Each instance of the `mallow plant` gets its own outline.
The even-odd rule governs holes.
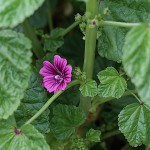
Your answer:
[[[130,150],[134,149],[143,150],[150,150],[150,0],[86,0],[82,1],[76,0],[68,0],[64,1],[54,0],[0,0],[0,120],[0,150],[104,150]]]

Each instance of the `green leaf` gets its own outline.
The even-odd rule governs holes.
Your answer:
[[[54,52],[55,51],[59,48],[64,44],[64,40],[62,36],[61,36],[64,30],[63,28],[57,28],[53,30],[52,31],[50,37],[46,38],[45,37],[44,46],[44,50]]]
[[[127,34],[126,41],[123,50],[123,62],[124,68],[127,73],[131,78],[131,80],[135,85],[137,89],[138,93],[142,100],[143,101],[150,107],[150,65],[150,28],[147,26],[149,25],[140,25],[142,26],[135,27]]]
[[[55,136],[56,138],[61,140],[69,138],[75,131],[76,128],[83,124],[86,118],[86,116],[84,112],[79,108],[71,105],[66,105],[58,104],[53,110],[54,117],[52,118],[51,125],[51,131]]]
[[[127,139],[131,146],[132,146],[136,147],[141,145],[145,143],[148,129],[149,127],[150,119],[150,111],[144,106],[146,105],[141,105],[137,103],[134,103],[127,106],[120,112],[119,117],[119,129],[124,135],[126,139]]]
[[[9,27],[13,28],[14,27],[25,20],[25,18],[29,17],[30,16],[34,13],[34,11],[38,9],[44,1],[45,0],[11,0],[7,1],[5,0],[1,0],[0,3],[0,17],[1,19],[0,28],[3,27]]]
[[[29,79],[30,77],[30,71],[31,57],[32,55],[30,50],[31,48],[31,43],[23,34],[19,33],[9,30],[2,30],[4,31],[0,31],[0,78],[0,119],[6,119],[16,110],[20,103],[20,100],[23,98],[25,89],[27,88]]]
[[[96,81],[92,80],[89,80],[85,82],[80,86],[80,90],[83,96],[86,96],[93,97],[97,95],[97,85]]]
[[[101,131],[92,129],[90,129],[86,134],[86,139],[92,142],[100,142]]]
[[[104,9],[108,8],[109,10],[105,16],[104,15],[104,20],[116,21],[125,22],[149,22],[150,18],[150,8],[149,10],[150,1],[144,0],[140,0],[136,1],[132,0],[125,0],[119,1],[121,0],[114,0],[112,1],[110,0],[100,1],[100,13],[103,13]],[[101,56],[114,61],[121,62],[122,60],[122,54],[123,54],[122,50],[126,33],[127,33],[128,29],[116,27],[106,26],[107,27],[103,27],[101,36],[100,37],[98,40],[98,52]]]
[[[132,0],[121,0],[123,1],[117,0],[112,0],[114,1],[108,0],[106,0],[100,3],[100,7],[107,8],[109,9],[109,13],[114,20],[124,22],[149,22],[150,16],[150,8],[149,10],[150,1],[148,0],[136,0],[138,1]],[[102,9],[101,11],[103,11]]]
[[[43,135],[37,131],[34,127],[35,126],[30,125],[30,124],[22,126],[18,131],[20,130],[21,133],[20,134],[16,134],[15,132],[16,128],[15,127],[10,125],[5,122],[1,122],[0,125],[0,149],[3,150],[24,150],[22,149],[29,150],[50,150],[49,146],[46,142]]]
[[[108,59],[111,60],[119,62],[121,62],[122,58],[122,49],[124,42],[125,36],[127,32],[127,30],[126,29],[122,29],[122,28],[106,26],[106,27],[103,28],[101,36],[98,40],[98,51],[99,55]]]
[[[33,69],[32,67],[32,74],[29,82],[29,86],[27,90],[25,92],[24,97],[21,101],[21,103],[19,107],[15,113],[15,117],[17,121],[17,124],[20,126],[34,115],[35,115],[46,102],[48,98],[47,99],[47,95],[42,85],[42,81],[39,79],[38,74],[39,74],[34,67]],[[44,134],[48,132],[49,130],[49,111],[48,109],[42,113],[37,119],[33,121],[33,125],[41,132]]]
[[[107,67],[106,69],[98,73],[98,78],[100,81],[100,85],[98,87],[98,95],[101,97],[111,97],[120,98],[124,93],[127,87],[127,84],[124,78],[120,76],[116,69],[112,67]]]

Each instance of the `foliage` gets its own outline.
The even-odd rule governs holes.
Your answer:
[[[150,0],[144,0],[77,0],[1,0],[0,3],[0,100],[0,150],[36,150],[94,150],[104,149],[114,150],[133,149],[137,150],[150,149],[150,54]],[[44,69],[39,73],[39,72],[44,65]],[[47,91],[45,87],[52,90]]]
[[[140,145],[145,143],[146,141],[147,135],[149,128],[149,118],[150,112],[144,105],[140,105],[136,103],[134,103],[127,106],[120,112],[119,117],[119,127],[120,131],[124,134],[127,139],[132,146],[136,147]]]
[[[4,30],[0,32],[0,70],[1,68],[0,75],[0,87],[1,85],[0,92],[0,119],[4,118],[5,119],[6,119],[16,110],[20,103],[20,100],[23,98],[24,92],[28,85],[28,81],[30,76],[30,71],[31,57],[32,55],[30,50],[31,48],[31,44],[30,40],[26,38],[23,34],[15,32],[15,31],[8,30]]]
[[[80,90],[83,96],[86,96],[93,97],[97,95],[97,85],[96,81],[92,80],[88,80],[90,81],[87,81],[80,86]]]
[[[93,142],[100,142],[100,138],[101,132],[98,130],[90,129],[86,134],[86,139]]]
[[[149,77],[150,69],[150,58],[149,60],[150,52],[149,48],[150,46],[150,41],[149,43],[150,35],[150,30],[148,26],[147,25],[143,25],[141,26],[133,28],[128,34],[127,33],[125,44],[123,50],[124,54],[123,55],[123,64],[125,69],[127,73],[131,78],[132,82],[134,83],[137,88],[138,93],[142,100],[149,106],[150,106],[149,100],[150,98],[149,90],[150,88],[150,75]],[[147,58],[149,59],[144,59]],[[142,52],[141,50],[142,48]]]
[[[45,0],[21,0],[23,1],[16,0],[4,1],[6,0],[1,0],[0,3],[0,13],[1,23],[0,27],[14,27],[20,23],[24,21],[25,18],[31,16],[34,12],[44,1]]]
[[[47,100],[47,95],[41,83],[41,81],[38,76],[37,72],[35,68],[32,68],[32,72],[31,77],[29,82],[29,86],[25,92],[24,94],[24,98],[21,100],[21,104],[20,105],[16,111],[15,113],[15,117],[19,126],[23,125],[23,123],[29,119],[44,105]],[[38,130],[44,134],[48,132],[49,130],[49,110],[47,109],[38,119],[33,122],[33,124]]]
[[[76,128],[80,126],[82,124],[83,124],[86,118],[86,116],[83,111],[78,108],[78,107],[66,105],[58,104],[55,108],[54,106],[53,112],[54,116],[51,121],[51,132],[53,132],[56,137],[56,138],[60,139],[64,139],[68,138],[74,133]]]
[[[112,96],[110,97],[120,98],[123,94],[125,91],[127,87],[127,84],[124,78],[120,76],[116,69],[112,67],[109,67],[104,70],[98,73],[98,79],[100,80],[100,84],[98,88],[98,93],[101,98],[101,96],[103,97],[107,97]]]
[[[15,127],[10,125],[5,122],[1,122],[0,125],[0,139],[1,137],[0,144],[0,149],[6,149],[10,150],[14,149],[18,150],[23,149],[29,150],[32,149],[37,149],[41,150],[45,149],[46,150],[51,150],[46,142],[45,143],[44,136],[35,129],[32,125],[28,124],[29,125],[24,125],[19,129],[15,128]],[[17,131],[21,133],[17,133],[17,135],[15,130],[19,130]]]

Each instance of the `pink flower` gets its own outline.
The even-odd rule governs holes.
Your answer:
[[[44,61],[43,64],[43,69],[42,67],[39,73],[44,77],[43,80],[43,84],[45,88],[46,88],[48,92],[54,92],[52,91],[57,92],[59,90],[65,90],[65,89],[67,85],[67,83],[71,82],[71,78],[72,74],[71,75],[72,69],[73,68],[69,65],[67,65],[67,60],[57,55],[55,55],[54,58],[54,65],[53,65],[48,61]]]

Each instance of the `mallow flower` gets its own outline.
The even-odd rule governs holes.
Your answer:
[[[49,92],[53,92],[53,90],[55,94],[58,90],[65,90],[65,89],[67,85],[67,83],[71,82],[71,78],[72,74],[71,75],[72,69],[73,68],[69,65],[67,65],[67,60],[63,58],[62,59],[59,55],[55,55],[54,58],[53,64],[52,64],[48,61],[44,61],[43,64],[43,69],[42,67],[39,73],[43,76],[43,85],[47,90]]]

